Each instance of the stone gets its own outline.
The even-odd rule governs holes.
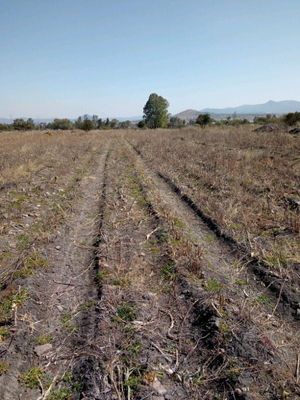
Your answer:
[[[300,200],[299,198],[291,197],[286,197],[285,199],[290,209],[291,209],[295,210],[300,209]]]
[[[48,343],[49,344],[39,345],[34,348],[35,353],[40,357],[44,355],[49,352],[49,351],[52,350],[52,346],[53,347],[52,344]]]
[[[300,134],[300,128],[294,128],[290,130],[289,129],[289,133],[293,135]]]
[[[152,386],[156,391],[159,395],[163,395],[167,393],[167,390],[157,378],[156,377],[152,383]]]
[[[275,125],[271,124],[267,124],[262,126],[261,126],[254,130],[254,132],[277,132],[279,129],[279,127]]]

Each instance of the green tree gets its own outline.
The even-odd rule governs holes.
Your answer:
[[[75,127],[78,129],[84,130],[87,131],[98,128],[97,127],[98,121],[98,116],[94,115],[91,118],[89,115],[85,114],[83,117],[79,116],[75,123]]]
[[[186,122],[185,120],[181,119],[178,117],[171,117],[169,123],[168,127],[169,126],[171,128],[181,128],[185,126]]]
[[[54,121],[52,123],[48,124],[48,127],[51,129],[59,130],[59,129],[63,130],[67,130],[72,129],[73,125],[73,124],[69,119],[63,118],[65,119],[54,119]]]
[[[97,129],[102,129],[103,127],[103,122],[102,118],[99,118],[97,122]]]
[[[207,113],[203,114],[199,114],[199,115],[196,120],[196,124],[198,124],[203,127],[207,125],[211,122],[212,122],[212,120],[209,114]]]
[[[131,124],[131,121],[129,120],[125,120],[127,121],[123,121],[119,123],[119,127],[122,129],[126,129],[130,128]]]
[[[24,119],[18,118],[13,121],[13,128],[16,130],[31,130],[35,128],[34,121],[30,118],[25,121]]]
[[[92,120],[88,118],[84,118],[82,122],[80,130],[81,129],[87,131],[94,129],[94,124]]]
[[[82,125],[82,118],[80,115],[75,122],[75,126],[77,129],[81,129]]]
[[[300,120],[300,112],[293,112],[295,113],[290,113],[286,114],[283,118],[284,123],[290,126],[296,125]]]
[[[149,97],[149,98],[143,109],[145,122],[148,127],[153,129],[158,128],[163,128],[167,127],[168,123],[168,108],[169,104],[167,100],[160,96],[152,92]]]
[[[137,127],[142,129],[147,127],[146,126],[145,120],[142,120],[137,123]]]
[[[3,123],[0,123],[0,131],[6,131],[11,129],[11,125]]]
[[[110,127],[113,129],[118,128],[119,125],[119,121],[116,119],[112,119],[110,122]]]

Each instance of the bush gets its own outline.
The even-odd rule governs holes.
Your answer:
[[[11,129],[11,125],[8,124],[0,123],[0,131],[7,131]]]
[[[54,121],[46,126],[50,129],[53,129],[58,130],[56,129],[67,130],[72,129],[73,125],[73,123],[68,119],[54,119]]]
[[[196,124],[198,124],[203,127],[207,125],[212,122],[212,120],[210,116],[210,114],[206,113],[205,114],[201,114],[197,117],[196,122]]]
[[[142,121],[139,121],[137,125],[139,127],[137,128],[142,128],[142,129],[146,127],[146,122],[144,120],[140,120]]]
[[[298,124],[296,123],[300,121],[300,112],[293,112],[295,113],[290,113],[286,114],[283,118],[284,123],[289,126],[292,126]]]
[[[26,121],[23,119],[19,118],[14,120],[12,125],[15,130],[33,130],[35,127],[34,121],[30,118]]]
[[[169,128],[180,128],[184,127],[186,123],[185,120],[181,119],[178,117],[171,117],[168,125]]]

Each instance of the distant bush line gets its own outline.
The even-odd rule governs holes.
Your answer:
[[[65,130],[80,129],[85,131],[101,129],[120,129],[137,128],[144,129],[148,127],[144,120],[138,121],[119,121],[116,119],[101,119],[95,115],[91,117],[87,116],[80,117],[75,121],[68,119],[55,119],[51,122],[47,123],[41,122],[39,123],[35,122],[30,118],[26,120],[20,118],[14,120],[12,124],[0,123],[0,131],[4,131],[17,130],[21,131],[32,130]],[[168,128],[182,128],[186,126],[197,125],[201,126],[214,125],[221,126],[226,125],[237,126],[251,123],[246,119],[240,119],[234,116],[218,121],[211,118],[209,114],[200,114],[195,121],[186,121],[177,117],[170,117],[166,126]],[[270,115],[254,117],[253,123],[262,125],[267,124],[279,124],[287,126],[296,126],[300,121],[300,112],[296,112],[280,116]]]

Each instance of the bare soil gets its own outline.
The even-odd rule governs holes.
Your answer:
[[[89,134],[94,141],[94,156],[77,180],[60,221],[53,224],[48,240],[33,242],[47,263],[28,275],[8,274],[9,266],[5,263],[2,300],[10,308],[8,317],[1,322],[0,398],[4,400],[22,399],[57,400],[79,399],[136,400],[149,399],[158,400],[185,399],[202,400],[224,399],[251,400],[300,399],[299,376],[299,321],[295,316],[295,310],[283,295],[287,287],[280,282],[278,291],[273,291],[249,265],[249,260],[222,239],[216,233],[165,179],[160,177],[152,163],[146,163],[132,145],[132,133],[108,133],[99,139],[96,133]],[[9,192],[20,183],[14,177],[2,190]],[[22,215],[25,204],[18,207],[18,215]]]

